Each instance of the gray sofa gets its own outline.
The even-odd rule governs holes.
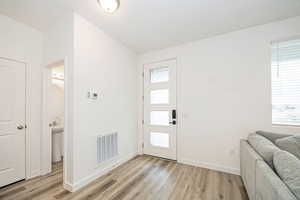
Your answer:
[[[240,146],[241,168],[241,176],[247,191],[250,200],[297,200],[297,198],[290,190],[287,186],[270,166],[257,152],[249,143],[249,141],[245,140],[241,140]]]
[[[297,200],[297,199],[285,184],[253,148],[248,142],[247,140],[242,140],[240,145],[241,153],[241,175],[247,191],[250,200]]]

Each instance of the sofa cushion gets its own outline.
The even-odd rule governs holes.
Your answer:
[[[300,198],[300,160],[296,157],[290,153],[285,151],[278,151],[274,153],[274,166],[279,176],[295,195],[299,200]]]
[[[286,137],[293,136],[293,134],[283,134],[270,132],[262,131],[256,131],[257,134],[262,136],[273,142],[275,145],[276,140],[279,139]]]
[[[251,145],[258,153],[267,163],[272,169],[274,169],[273,162],[273,155],[275,151],[280,151],[280,149],[268,139],[260,135],[253,133],[248,136],[248,140]]]
[[[277,139],[275,143],[279,148],[292,154],[298,158],[299,160],[300,158],[300,137],[298,136],[289,136],[291,137],[286,137],[279,139]]]
[[[256,164],[256,171],[254,175],[255,176],[256,184],[255,186],[256,188],[255,198],[249,200],[297,200],[297,199],[290,189],[287,186],[280,178],[264,161],[260,161],[258,160]]]

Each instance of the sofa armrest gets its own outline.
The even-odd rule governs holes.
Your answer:
[[[256,164],[257,160],[263,161],[261,160],[263,160],[246,140],[241,140],[240,145],[240,160],[241,176],[247,191],[250,200],[255,200],[255,192],[256,194],[255,187],[255,177],[256,171],[255,173],[256,168]]]

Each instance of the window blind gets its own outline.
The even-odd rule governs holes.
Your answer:
[[[293,125],[300,125],[300,39],[298,40],[294,40],[282,42],[273,43],[272,46],[272,110],[272,124]]]

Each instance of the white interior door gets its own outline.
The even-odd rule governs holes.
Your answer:
[[[0,187],[21,180],[25,178],[25,104],[25,89],[26,91],[25,82],[25,76],[26,68],[25,64],[0,58]]]
[[[176,143],[177,145],[176,136],[177,127],[176,98],[176,60],[170,60],[168,61],[145,65],[144,68],[144,153],[147,154],[160,157],[176,160]]]

